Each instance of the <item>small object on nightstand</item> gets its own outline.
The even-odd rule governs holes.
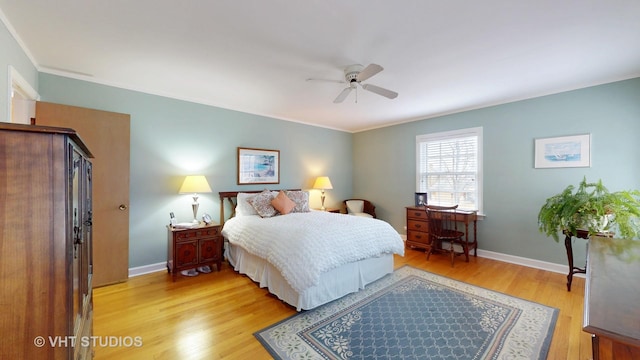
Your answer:
[[[203,222],[208,225],[212,223],[212,218],[209,214],[205,213],[203,216]]]
[[[189,222],[185,222],[183,223],[179,223],[173,224],[173,228],[178,229],[190,229],[199,227],[201,225],[198,223]]]

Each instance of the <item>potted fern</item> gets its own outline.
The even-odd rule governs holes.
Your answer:
[[[567,186],[562,192],[547,199],[545,203],[541,208],[538,215],[539,230],[546,235],[553,237],[555,241],[559,241],[559,233],[566,233],[576,237],[578,230],[588,231],[588,236],[612,231],[619,237],[627,239],[636,239],[640,234],[640,191],[636,190],[609,192],[600,179],[594,183],[588,183],[585,176],[576,189],[573,185]]]

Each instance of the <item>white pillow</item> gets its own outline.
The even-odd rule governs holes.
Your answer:
[[[367,213],[361,212],[363,213],[354,213],[350,214],[353,215],[361,217],[373,218],[373,216]]]
[[[243,216],[258,215],[257,210],[256,212],[255,208],[247,201],[257,195],[256,193],[238,193],[236,199],[237,202],[236,207],[235,216]]]
[[[350,214],[363,213],[364,201],[362,200],[348,200],[347,202],[346,200],[347,212]]]

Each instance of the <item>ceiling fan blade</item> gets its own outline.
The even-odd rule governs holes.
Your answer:
[[[366,84],[362,85],[363,89],[380,95],[386,97],[390,99],[395,99],[398,95],[398,93],[390,90],[373,85],[369,84]]]
[[[370,64],[360,72],[357,76],[357,81],[359,82],[364,81],[369,78],[375,75],[383,70],[383,67],[379,65],[375,64]]]
[[[319,78],[318,78],[307,78],[306,81],[314,81],[323,82],[340,83],[347,83],[343,80],[323,79]]]
[[[340,103],[344,101],[351,91],[352,91],[353,87],[350,86],[346,88],[335,98],[336,99],[332,102],[336,103]]]

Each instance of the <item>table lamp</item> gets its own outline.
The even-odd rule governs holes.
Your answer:
[[[185,178],[183,183],[179,191],[180,194],[192,194],[193,200],[192,207],[194,219],[193,222],[198,224],[197,215],[199,205],[197,199],[198,201],[198,193],[211,193],[212,191],[204,175],[190,175]]]
[[[314,184],[313,187],[315,189],[320,189],[321,191],[321,210],[325,212],[326,209],[324,205],[325,197],[325,190],[328,189],[332,189],[332,185],[330,180],[328,176],[321,176],[316,179]]]

